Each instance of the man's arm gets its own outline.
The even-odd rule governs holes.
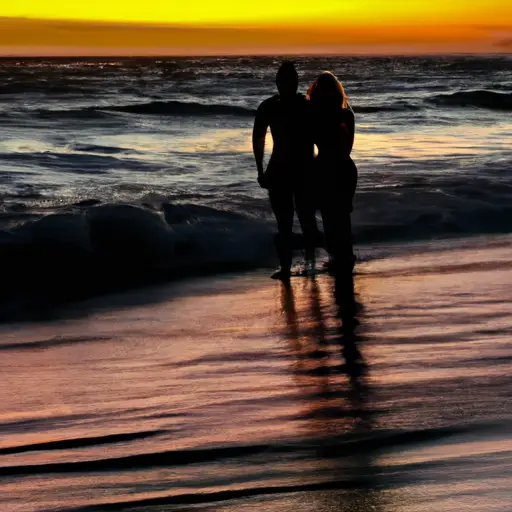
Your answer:
[[[262,104],[258,109],[256,115],[253,128],[252,141],[254,157],[255,157],[258,175],[258,181],[263,177],[263,163],[264,151],[266,135],[269,124],[265,111],[264,104]]]

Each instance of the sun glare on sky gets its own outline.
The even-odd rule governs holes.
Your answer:
[[[433,1],[389,0],[385,2],[381,0],[324,0],[320,2],[309,0],[261,0],[257,2],[250,2],[242,0],[200,0],[185,2],[180,2],[165,0],[126,1],[120,0],[90,0],[86,2],[75,2],[67,0],[17,0],[13,2],[6,2],[0,9],[2,16],[62,19],[201,24],[221,23],[225,24],[240,23],[287,23],[291,21],[311,21],[312,17],[319,21],[333,21],[334,16],[339,23],[351,22],[388,23],[394,24],[405,21],[412,21],[419,23],[437,22],[443,24],[447,21],[461,23],[493,23],[511,19],[512,5],[509,0],[465,0]]]

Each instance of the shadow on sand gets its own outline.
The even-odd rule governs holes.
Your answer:
[[[316,476],[334,481],[343,481],[339,489],[322,491],[311,495],[312,506],[317,511],[338,510],[369,510],[380,511],[385,509],[386,499],[379,490],[379,471],[375,459],[376,454],[373,450],[359,449],[372,434],[375,413],[369,406],[371,390],[368,381],[368,366],[360,348],[365,339],[358,332],[360,324],[358,317],[364,307],[356,301],[353,279],[334,279],[327,300],[325,290],[326,281],[311,276],[302,285],[294,283],[283,285],[281,292],[281,304],[285,322],[285,334],[294,357],[292,371],[304,401],[304,411],[301,418],[307,421],[307,438],[316,440],[312,463],[317,467]]]

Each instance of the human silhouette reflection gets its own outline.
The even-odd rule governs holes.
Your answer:
[[[356,333],[359,322],[357,315],[358,305],[355,299],[353,277],[334,278],[333,295],[330,311],[323,303],[319,281],[314,277],[309,278],[305,283],[307,307],[306,316],[300,323],[296,309],[295,298],[295,291],[290,283],[282,284],[281,303],[286,322],[286,338],[292,342],[293,350],[300,359],[305,357],[317,362],[313,373],[319,375],[341,370],[348,376],[350,385],[353,390],[359,392],[364,392],[367,388],[365,381],[367,365],[359,348],[361,336]],[[330,366],[331,346],[338,346],[342,359],[342,365]],[[328,327],[326,320],[330,320],[332,324],[334,318],[334,324]]]
[[[345,364],[345,372],[350,379],[351,389],[360,393],[364,393],[367,389],[364,378],[367,370],[367,365],[359,349],[361,338],[357,332],[359,321],[357,317],[358,309],[358,305],[355,298],[353,274],[343,276],[337,276],[334,280],[334,299],[336,306],[337,316],[340,322],[338,329],[338,335],[336,340],[341,349],[341,354]]]
[[[357,319],[358,309],[354,294],[354,285],[352,280],[336,278],[330,291],[328,287],[329,281],[317,279],[313,277],[299,283],[295,291],[291,284],[282,287],[281,300],[286,326],[285,335],[289,342],[290,350],[294,354],[292,371],[301,391],[305,406],[300,417],[305,420],[306,438],[315,447],[311,466],[315,472],[315,478],[343,482],[339,490],[322,491],[315,494],[315,510],[364,510],[360,507],[363,502],[366,509],[380,511],[384,509],[384,499],[378,491],[377,472],[372,451],[364,449],[364,439],[371,434],[374,419],[369,404],[369,387],[367,383],[367,365],[359,346],[362,340],[357,331],[359,323]],[[348,488],[352,491],[340,491]]]

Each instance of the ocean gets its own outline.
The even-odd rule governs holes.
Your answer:
[[[352,217],[357,258],[355,282],[360,327],[348,334],[341,325],[329,275],[293,279],[290,289],[267,278],[276,264],[273,242],[275,227],[266,192],[258,187],[251,145],[252,124],[258,103],[275,92],[274,79],[280,57],[120,59],[6,59],[0,61],[0,267],[3,273],[0,301],[1,394],[0,423],[0,505],[1,511],[102,510],[394,511],[512,511],[512,294],[512,58],[501,56],[347,57],[294,57],[303,93],[321,70],[331,70],[342,80],[357,118],[353,157],[360,173]]]

